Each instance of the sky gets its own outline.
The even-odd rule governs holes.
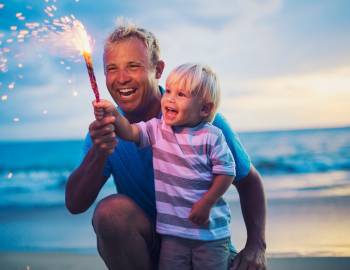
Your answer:
[[[87,31],[94,41],[92,56],[97,80],[102,98],[111,99],[106,89],[102,63],[102,50],[104,40],[122,18],[152,31],[159,38],[161,49],[161,57],[167,64],[160,83],[164,84],[167,75],[176,66],[186,62],[199,62],[211,66],[218,75],[222,91],[222,100],[219,111],[223,113],[237,132],[253,131],[348,126],[350,122],[350,54],[350,0],[312,0],[308,1],[294,0],[193,0],[157,1],[57,0],[40,0],[34,1],[0,0],[0,140],[80,139],[84,137],[93,118],[91,102],[94,98],[85,66],[79,53],[66,50],[60,41],[40,41],[27,24],[37,22],[41,26],[51,23],[53,19],[72,15],[83,23]]]

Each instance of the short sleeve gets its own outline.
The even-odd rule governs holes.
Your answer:
[[[138,146],[141,148],[143,148],[149,146],[150,144],[149,138],[147,132],[147,126],[146,122],[142,122],[144,121],[134,124],[139,128],[140,132],[140,141]]]
[[[250,170],[251,165],[251,161],[249,156],[240,141],[238,135],[234,132],[229,124],[222,114],[217,113],[214,120],[212,124],[217,127],[221,130],[226,140],[228,146],[232,154],[236,164],[236,180],[239,180],[247,176]]]
[[[210,151],[210,158],[212,165],[212,170],[213,174],[229,175],[234,176],[236,175],[235,164],[235,162],[232,154],[221,131],[217,129],[217,135],[215,135],[211,134],[212,137]]]
[[[140,131],[140,140],[139,147],[143,148],[154,144],[155,142],[155,135],[157,127],[157,126],[159,123],[159,119],[155,118],[152,119],[146,122],[141,121],[141,122],[136,123]]]

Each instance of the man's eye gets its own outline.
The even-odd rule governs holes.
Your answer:
[[[132,64],[128,66],[129,69],[134,70],[138,69],[138,68],[141,66],[136,64]]]
[[[117,70],[115,67],[108,67],[107,70],[107,72],[113,72]]]

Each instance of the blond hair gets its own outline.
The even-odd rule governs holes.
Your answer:
[[[117,27],[107,38],[105,42],[104,49],[104,61],[106,52],[114,46],[119,42],[129,39],[133,37],[137,38],[143,42],[148,50],[148,54],[150,58],[151,68],[155,68],[160,58],[160,51],[159,42],[153,33],[143,28],[137,27],[136,25],[129,22],[122,22],[122,24]]]
[[[208,103],[212,103],[213,107],[209,115],[205,120],[212,121],[214,117],[220,102],[220,87],[219,82],[217,76],[211,68],[205,65],[199,64],[190,63],[186,63],[179,66],[172,70],[168,76],[166,82],[166,88],[174,86],[184,91],[188,92],[193,96],[201,98],[203,102]]]

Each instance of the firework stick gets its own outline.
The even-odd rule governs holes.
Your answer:
[[[98,102],[100,101],[99,94],[98,86],[97,85],[92,63],[91,54],[88,52],[83,52],[83,56],[85,60],[90,80],[90,83],[96,99],[96,102]]]

